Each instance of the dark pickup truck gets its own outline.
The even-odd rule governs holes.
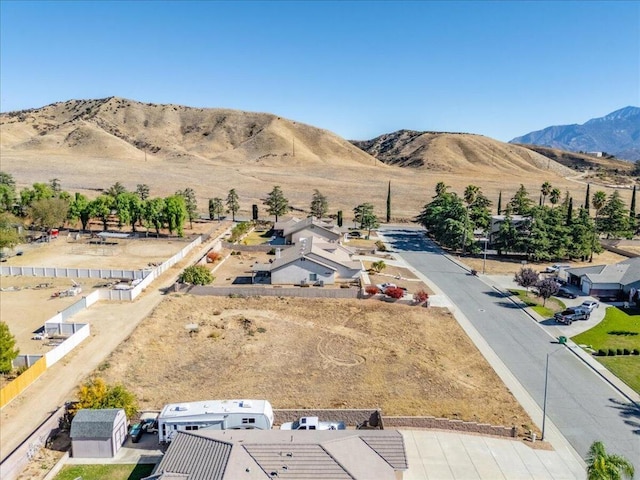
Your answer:
[[[554,318],[558,323],[569,325],[574,321],[581,320],[586,320],[590,317],[590,313],[588,310],[581,308],[569,308],[563,311],[555,313]]]

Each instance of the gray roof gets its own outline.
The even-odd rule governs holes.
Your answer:
[[[220,480],[224,478],[224,472],[231,452],[232,444],[220,441],[212,441],[191,433],[178,432],[171,443],[169,448],[156,469],[156,474],[164,474],[168,476],[158,478],[174,478],[167,474],[177,474],[188,475],[189,480]]]
[[[275,478],[304,479],[369,480],[396,479],[395,472],[408,469],[403,437],[399,431],[390,430],[291,431],[271,430],[200,430],[196,432],[178,432],[157,469],[155,475],[165,472],[188,474],[189,480],[212,479],[228,480],[239,478]]]
[[[578,276],[585,276],[593,283],[618,283],[624,286],[640,281],[640,257],[628,259],[612,265],[605,265],[591,266],[567,269],[568,273]]]
[[[90,438],[99,439],[106,439],[112,437],[114,424],[119,412],[125,412],[121,409],[82,409],[77,412],[72,421],[70,435],[72,439]]]
[[[340,232],[332,225],[321,221],[314,217],[309,217],[291,224],[287,225],[283,230],[283,235],[288,236],[296,232],[312,226],[320,228],[335,235],[340,236]]]

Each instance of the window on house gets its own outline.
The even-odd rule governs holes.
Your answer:
[[[255,418],[243,418],[242,421],[243,424],[255,424]]]
[[[317,274],[315,273],[310,273],[309,276],[309,280],[312,281],[317,281]]]

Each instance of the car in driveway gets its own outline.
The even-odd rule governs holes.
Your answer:
[[[570,265],[566,264],[554,264],[554,265],[546,267],[545,272],[548,273],[556,273],[560,270],[563,269],[570,268]]]
[[[138,423],[135,423],[131,428],[129,432],[129,434],[133,443],[138,443],[140,440],[143,434],[142,424]]]
[[[561,312],[554,313],[554,318],[558,323],[562,323],[570,326],[573,321],[584,320],[588,320],[590,316],[590,311],[579,307],[572,307],[574,308],[569,308]]]
[[[579,306],[582,308],[589,311],[591,313],[594,309],[599,307],[599,302],[594,300],[586,300]]]
[[[565,287],[560,287],[556,295],[556,296],[561,297],[563,297],[573,299],[577,298],[577,295],[574,293],[569,289]]]

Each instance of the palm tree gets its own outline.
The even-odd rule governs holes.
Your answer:
[[[625,477],[633,478],[634,474],[634,467],[627,459],[622,456],[614,454],[607,454],[603,443],[599,441],[594,441],[590,448],[586,459],[587,465],[587,480],[620,480]]]
[[[547,196],[549,196],[553,188],[549,181],[545,181],[542,185],[541,189],[542,199],[542,205],[544,205]]]
[[[479,187],[471,184],[466,187],[464,193],[464,199],[468,206],[472,205],[476,200],[480,191]]]
[[[553,205],[557,204],[559,200],[561,195],[561,191],[557,188],[553,188],[550,192],[550,201]]]
[[[603,208],[606,203],[607,197],[606,193],[603,191],[596,191],[593,196],[592,202],[592,206],[596,209],[596,217],[598,217],[602,208]]]

